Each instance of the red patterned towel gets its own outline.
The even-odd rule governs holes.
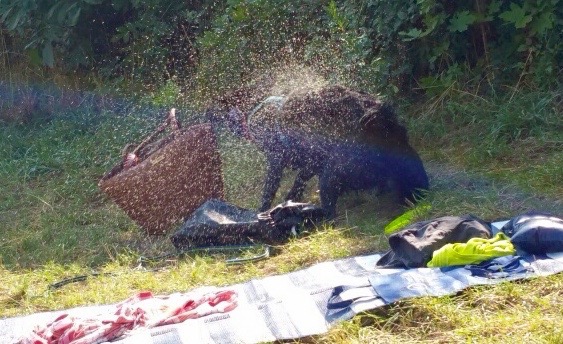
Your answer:
[[[182,322],[188,319],[193,319],[215,313],[222,313],[232,311],[237,305],[237,293],[232,290],[224,290],[216,292],[200,293],[196,292],[184,293],[179,293],[163,296],[153,296],[151,292],[141,292],[116,305],[116,311],[112,314],[101,314],[92,318],[84,318],[62,314],[53,321],[45,326],[39,326],[30,334],[19,341],[20,344],[94,344],[113,340],[121,336],[126,332],[141,328],[150,328],[158,326]]]

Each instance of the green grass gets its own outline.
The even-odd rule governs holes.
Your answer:
[[[334,226],[323,226],[278,248],[275,256],[263,261],[237,266],[226,265],[224,255],[195,254],[149,265],[153,272],[136,269],[139,256],[152,256],[174,251],[168,237],[149,237],[97,189],[98,179],[118,160],[122,146],[149,133],[159,121],[138,116],[91,119],[87,113],[26,126],[2,125],[0,129],[0,316],[11,316],[84,305],[103,304],[121,301],[136,291],[148,289],[156,293],[183,291],[202,285],[229,285],[257,277],[289,272],[326,260],[387,250],[388,245],[383,230],[390,221],[409,209],[390,206],[386,198],[369,193],[348,194],[339,201],[339,216]],[[429,104],[417,104],[418,113],[405,109],[413,143],[419,149],[430,174],[432,187],[426,202],[430,207],[414,214],[413,221],[441,216],[471,213],[487,220],[507,218],[533,208],[563,214],[561,127],[559,122],[561,105],[554,94],[520,94],[507,104],[504,98],[482,100],[466,94],[434,108]],[[471,288],[451,297],[413,299],[369,312],[337,325],[326,334],[307,340],[320,343],[497,342],[560,343],[563,339],[561,327],[563,316],[563,274],[492,286]],[[252,146],[223,133],[219,138],[228,202],[254,209],[259,203],[264,157]],[[48,289],[49,284],[77,275],[88,274],[94,271],[111,273],[53,290]],[[307,198],[317,200],[315,185],[310,185]]]
[[[417,104],[406,109],[410,115],[411,133],[418,147],[422,147],[428,158],[449,162],[457,166],[462,166],[482,175],[516,183],[521,188],[531,192],[536,191],[556,197],[563,195],[563,170],[561,166],[563,150],[563,92],[559,89],[552,91],[538,91],[512,93],[486,98],[460,91],[456,96],[446,99],[440,98],[421,107]]]

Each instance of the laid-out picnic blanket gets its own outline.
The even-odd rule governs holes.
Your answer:
[[[319,263],[304,269],[285,274],[254,279],[247,282],[225,287],[203,287],[196,290],[210,292],[228,289],[237,293],[237,307],[227,312],[216,313],[168,325],[136,330],[119,339],[117,343],[255,343],[298,338],[325,333],[336,322],[348,319],[361,312],[379,307],[405,298],[421,296],[439,296],[453,294],[469,286],[498,283],[510,280],[549,275],[563,271],[563,252],[544,255],[507,256],[475,265],[439,268],[393,269],[375,268],[380,254],[354,257]],[[46,325],[62,313],[84,317],[91,317],[111,311],[116,305],[83,307],[57,312],[40,313],[0,320],[0,343],[12,343],[31,332],[36,325]]]

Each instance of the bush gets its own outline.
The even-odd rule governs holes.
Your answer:
[[[172,78],[183,91],[199,88],[203,95],[218,93],[251,79],[255,73],[288,64],[308,65],[328,79],[333,79],[372,91],[412,93],[417,88],[431,95],[440,94],[456,83],[469,87],[481,94],[495,90],[498,85],[549,89],[558,86],[561,69],[559,63],[563,58],[563,7],[560,0],[541,1],[537,0],[478,0],[474,2],[455,2],[443,0],[424,0],[401,2],[381,0],[309,0],[297,2],[292,0],[231,0],[226,2],[215,0],[188,1],[154,0],[85,0],[29,1],[7,0],[0,3],[0,21],[3,27],[3,43],[10,50],[25,47],[29,64],[56,65],[95,71],[114,80],[120,80],[129,88],[156,90]]]

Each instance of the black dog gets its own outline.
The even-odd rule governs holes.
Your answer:
[[[248,118],[236,107],[231,107],[225,116],[219,118],[226,121],[230,129],[236,134],[252,140],[266,155],[268,166],[262,197],[261,212],[269,209],[279,187],[284,168],[291,168],[299,171],[293,186],[285,200],[301,200],[308,179],[318,175],[321,203],[328,218],[334,217],[338,197],[346,191],[375,189],[395,191],[401,200],[415,201],[421,190],[428,189],[428,177],[419,156],[409,143],[405,127],[400,124],[392,107],[365,93],[350,90],[340,86],[329,86],[319,91],[291,96],[287,99],[276,97],[268,98],[248,114]],[[315,121],[310,125],[293,126],[287,122],[306,122],[312,115]],[[271,111],[265,122],[256,118],[258,111]],[[311,128],[320,123],[323,128]]]

